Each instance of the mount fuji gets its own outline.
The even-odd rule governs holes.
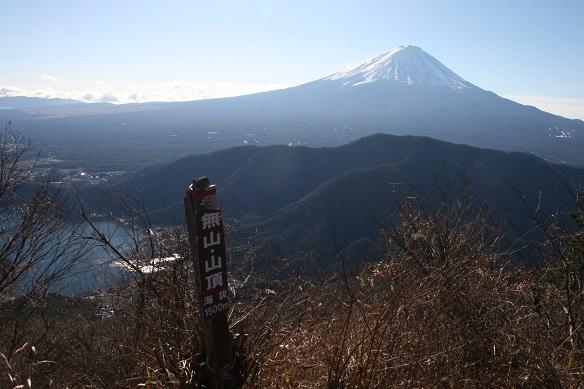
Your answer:
[[[446,67],[437,60],[416,46],[399,46],[364,63],[348,71],[341,71],[321,80],[339,81],[344,86],[355,86],[368,83],[386,81],[410,85],[418,85],[438,87],[446,87],[454,89],[461,89],[473,86]]]
[[[416,46],[400,46],[349,70],[341,71],[314,81],[290,88],[236,97],[175,103],[154,103],[101,106],[92,113],[91,104],[85,104],[83,109],[69,110],[59,108],[58,116],[27,109],[3,110],[3,119],[10,119],[7,114],[20,113],[18,124],[35,140],[40,140],[44,149],[52,152],[60,158],[79,164],[87,159],[87,144],[100,148],[99,166],[133,169],[156,163],[169,161],[180,156],[245,144],[276,144],[330,146],[348,143],[363,136],[375,133],[387,133],[399,135],[422,135],[452,142],[499,150],[528,152],[555,162],[584,166],[584,122],[555,115],[506,99],[466,81],[429,54]],[[128,153],[129,148],[143,153]]]

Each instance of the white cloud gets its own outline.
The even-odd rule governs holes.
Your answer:
[[[40,88],[36,83],[29,86],[0,85],[0,96],[22,96],[45,97],[74,99],[87,102],[135,103],[155,101],[185,101],[234,96],[284,88],[292,85],[286,84],[262,83],[220,82],[202,82],[179,80],[169,80],[161,82],[134,83],[107,82],[99,80],[88,80],[78,79],[74,80],[60,79],[43,73],[43,79],[51,82]],[[569,98],[553,96],[506,94],[502,94],[505,97],[523,104],[531,105],[548,112],[571,118],[584,119],[584,98]]]
[[[41,76],[42,79],[47,81],[56,82],[61,82],[65,80],[46,74],[43,73]]]
[[[99,101],[104,102],[109,102],[114,103],[119,102],[119,100],[117,96],[113,93],[112,92],[108,92],[103,94],[102,93],[101,99],[100,97]]]
[[[78,79],[74,80],[60,79],[43,73],[43,79],[49,82],[40,85],[34,83],[29,85],[15,86],[0,85],[0,96],[5,95],[15,96],[15,95],[74,99],[89,102],[133,103],[155,101],[184,101],[234,96],[282,88],[289,86],[285,84],[264,83],[210,82],[202,82],[178,80],[171,80],[160,82],[139,83],[111,82]]]
[[[571,118],[584,120],[584,98],[569,98],[553,96],[527,95],[503,95],[507,98],[523,104],[534,106],[544,111],[566,117]]]
[[[1,87],[0,88],[0,97],[10,96],[14,96],[19,95],[21,91],[17,88],[10,86],[3,86]]]

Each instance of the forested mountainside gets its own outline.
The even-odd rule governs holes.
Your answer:
[[[266,242],[283,256],[318,249],[320,257],[331,259],[339,252],[357,242],[372,251],[380,225],[390,222],[395,209],[394,196],[398,193],[425,197],[436,202],[445,201],[451,191],[466,179],[476,205],[493,209],[492,218],[505,224],[510,236],[519,237],[533,226],[528,209],[538,209],[539,214],[546,215],[565,212],[573,206],[575,193],[584,181],[584,169],[554,164],[528,154],[503,152],[458,145],[424,137],[377,134],[337,148],[319,148],[276,146],[261,147],[247,146],[188,157],[141,172],[116,187],[114,192],[130,194],[142,199],[146,208],[153,211],[154,219],[161,223],[182,222],[182,200],[186,187],[194,177],[205,175],[218,185],[220,201],[227,215],[238,220],[241,231],[253,231],[259,242]]]

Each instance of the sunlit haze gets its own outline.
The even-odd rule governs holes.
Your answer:
[[[190,100],[237,95],[287,87],[318,79],[366,60],[399,45],[412,44],[421,47],[466,80],[505,97],[571,118],[584,118],[584,31],[581,27],[584,3],[577,1],[552,2],[536,1],[448,1],[376,1],[360,2],[338,1],[295,1],[291,2],[245,1],[198,2],[186,1],[110,1],[90,2],[68,1],[4,1],[0,6],[3,25],[0,41],[4,54],[0,71],[0,95],[18,95],[71,98],[91,102],[103,101],[116,103]]]

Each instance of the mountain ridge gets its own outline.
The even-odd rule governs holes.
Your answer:
[[[584,166],[584,121],[565,118],[514,102],[465,81],[423,50],[410,46],[385,53],[348,71],[289,88],[235,97],[175,103],[160,103],[113,106],[91,115],[85,108],[69,118],[61,110],[58,117],[19,117],[19,126],[46,150],[75,166],[87,160],[87,150],[83,150],[83,145],[103,146],[102,155],[111,157],[92,160],[96,168],[133,170],[196,152],[216,150],[243,144],[298,144],[312,146],[338,146],[373,133],[382,132],[400,135],[423,135],[451,142],[501,150],[529,152],[555,162]],[[126,153],[129,146],[142,153]],[[110,161],[118,161],[114,167]]]
[[[314,148],[282,146],[244,147],[185,158],[174,163],[153,168],[138,179],[131,179],[116,188],[118,192],[141,193],[147,209],[161,211],[152,213],[159,222],[169,221],[166,214],[174,203],[179,215],[172,220],[181,220],[181,203],[185,188],[193,177],[207,175],[217,185],[220,204],[229,220],[236,220],[242,234],[253,236],[258,245],[268,248],[278,255],[289,256],[314,250],[327,261],[334,261],[338,253],[357,243],[371,247],[381,223],[390,221],[394,206],[391,193],[416,193],[438,203],[445,192],[455,188],[467,175],[474,192],[477,205],[487,204],[494,209],[493,215],[513,225],[520,235],[528,231],[531,221],[524,215],[520,215],[524,201],[532,205],[541,200],[540,209],[544,215],[567,212],[572,198],[566,187],[572,185],[576,188],[584,182],[584,169],[553,164],[530,154],[498,151],[450,143],[426,137],[375,134],[343,146]],[[151,182],[147,190],[140,186]],[[164,193],[153,193],[153,187]],[[221,173],[217,176],[210,167]],[[228,168],[221,161],[228,161]]]

